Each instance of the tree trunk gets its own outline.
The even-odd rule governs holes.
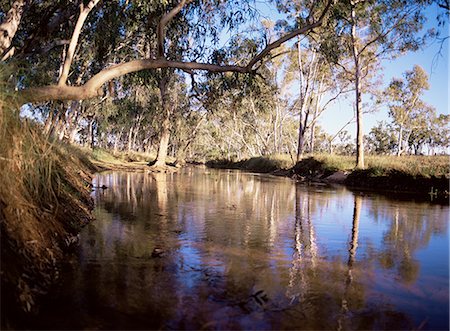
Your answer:
[[[56,119],[56,116],[53,110],[51,109],[49,112],[47,119],[46,119],[43,131],[44,135],[49,136],[50,132],[55,123],[54,123]]]
[[[118,135],[116,134],[114,142],[114,145],[113,150],[115,154],[118,150],[118,145],[122,137],[123,131],[125,129],[121,128],[120,133]]]
[[[72,105],[72,113],[69,119],[68,127],[69,133],[69,143],[72,143],[71,144],[75,142],[75,138],[78,131],[78,123],[80,115],[81,107],[82,107],[80,102],[73,102]]]
[[[351,34],[352,40],[352,51],[354,60],[355,68],[355,104],[356,112],[357,132],[356,143],[357,147],[356,168],[360,169],[364,169],[365,166],[364,161],[364,153],[363,130],[363,121],[361,97],[361,72],[359,58],[359,52],[357,43],[356,26],[356,12],[353,4],[351,16],[352,16],[352,30]]]
[[[310,152],[311,154],[314,153],[315,135],[315,128],[316,122],[315,119],[312,123],[310,131]]]
[[[358,77],[358,83],[355,84],[356,90],[356,110],[357,132],[357,154],[356,167],[359,169],[364,169],[365,165],[364,158],[364,153],[363,130],[363,120],[361,100],[360,83]]]
[[[137,122],[137,123],[134,129],[132,141],[132,149],[136,151],[138,150],[137,146],[136,145],[137,137],[140,130],[141,122],[141,116],[139,116]]]
[[[301,109],[300,114],[299,123],[298,140],[298,144],[297,153],[296,162],[300,162],[303,153],[304,137],[303,118],[303,112]]]
[[[88,131],[88,135],[87,139],[88,145],[91,149],[94,149],[95,142],[94,133],[94,121],[93,117],[91,117],[89,118]]]
[[[168,99],[169,96],[167,84],[168,84],[168,78],[166,72],[166,76],[161,79],[159,85],[161,99],[161,103],[163,111],[164,118],[161,129],[159,146],[156,160],[154,166],[166,166],[166,161],[168,148],[170,136],[170,126],[171,106]]]
[[[187,162],[185,162],[187,152],[189,147],[194,140],[195,140],[197,133],[203,122],[206,117],[206,112],[199,120],[191,134],[187,140],[183,142],[177,151],[175,163],[175,165],[183,165]]]
[[[4,53],[7,52],[17,31],[20,24],[21,19],[26,6],[28,5],[28,1],[22,0],[17,0],[12,4],[11,8],[7,13],[4,20],[0,25],[0,57],[3,58]]]
[[[398,143],[397,156],[400,156],[403,151],[402,148],[403,132],[403,127],[401,124],[400,127],[398,135]]]
[[[127,150],[129,153],[132,149],[132,141],[134,125],[133,124],[130,128],[128,135],[128,146]]]
[[[303,65],[301,57],[301,39],[299,35],[297,47],[298,49],[298,56],[297,61],[298,59],[299,73],[299,89],[300,107],[299,122],[298,141],[296,161],[298,163],[300,160],[303,153],[303,146],[304,142],[303,135],[304,137],[303,118],[303,112],[305,104],[305,96],[303,92],[303,83],[304,79],[303,72]]]

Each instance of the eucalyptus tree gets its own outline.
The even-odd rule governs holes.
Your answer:
[[[222,158],[242,158],[269,154],[275,152],[283,143],[275,138],[275,133],[280,132],[273,127],[279,127],[281,120],[276,106],[282,106],[277,103],[277,92],[269,69],[266,65],[265,68],[260,69],[266,77],[263,79],[258,76],[245,76],[234,74],[210,74],[207,80],[198,86],[198,92],[203,96],[202,101],[203,107],[207,114],[207,123],[212,133],[203,132],[207,136],[213,136],[219,148],[219,151],[210,151],[214,154],[218,154]]]
[[[397,143],[398,141],[397,155],[400,156],[404,151],[403,140],[408,141],[410,135],[414,129],[418,130],[422,127],[427,125],[426,116],[432,110],[420,99],[424,92],[429,89],[428,76],[421,66],[415,65],[412,70],[407,71],[403,74],[403,78],[393,78],[385,92],[389,108],[389,114],[398,130]],[[407,137],[403,137],[405,132]]]
[[[437,149],[441,149],[441,153],[446,151],[448,155],[448,150],[450,146],[450,114],[440,114],[439,116],[435,115],[431,123],[431,128],[429,131],[430,135],[427,142],[429,149],[429,155],[433,154]]]
[[[372,128],[369,133],[366,137],[367,146],[366,146],[370,153],[380,155],[389,155],[394,153],[397,148],[397,138],[395,134],[395,131],[391,124],[383,121],[377,123],[377,125]]]
[[[315,126],[320,118],[332,103],[345,94],[351,91],[351,87],[343,75],[333,67],[332,63],[328,62],[326,58],[317,50],[318,44],[313,46],[314,40],[303,42],[299,39],[296,49],[291,52],[291,57],[290,69],[294,75],[292,78],[298,81],[299,90],[298,97],[292,106],[294,113],[298,112],[299,116],[297,151],[296,159],[298,163],[305,151],[305,144],[307,144],[309,153],[314,153],[315,130]],[[309,134],[309,141],[307,141],[307,134]]]
[[[425,19],[422,8],[426,5],[425,1],[382,0],[375,1],[353,0],[338,1],[333,9],[334,25],[333,29],[323,30],[327,37],[321,45],[321,50],[343,70],[349,80],[353,84],[355,93],[356,125],[356,144],[357,148],[356,163],[356,168],[364,168],[363,117],[363,109],[362,96],[370,80],[377,71],[377,65],[381,59],[391,59],[411,50],[417,50],[424,40],[417,34],[422,28]]]
[[[293,112],[299,115],[297,153],[296,160],[299,162],[305,149],[306,136],[309,131],[309,151],[313,152],[314,148],[315,130],[314,128],[319,118],[331,103],[337,99],[340,95],[348,91],[348,82],[342,79],[338,72],[334,70],[333,66],[323,54],[319,52],[320,46],[327,41],[323,36],[327,36],[322,32],[329,29],[330,20],[327,23],[306,36],[298,36],[298,41],[290,48],[289,53],[290,63],[286,80],[298,82],[298,97],[292,107]],[[282,0],[284,1],[277,1],[277,6],[280,11],[286,15],[286,19],[277,21],[277,28],[280,30],[289,30],[304,23],[308,18],[305,14],[313,2],[296,0],[292,1]],[[295,25],[289,24],[290,21],[295,23]]]
[[[149,69],[159,69],[162,111],[168,119],[173,112],[166,90],[170,82],[170,77],[176,68],[192,74],[197,71],[251,73],[255,72],[273,51],[288,40],[309,32],[322,24],[332,4],[332,0],[320,1],[309,8],[309,14],[303,23],[274,41],[266,44],[262,43],[255,36],[248,38],[257,41],[253,51],[247,55],[248,60],[242,63],[233,63],[221,49],[208,53],[209,46],[216,46],[222,29],[228,29],[234,33],[242,33],[238,28],[245,26],[254,13],[251,0],[235,1],[229,4],[213,0],[195,1],[183,0],[179,2],[165,1],[136,1],[132,2],[110,1],[98,4],[99,0],[92,0],[88,2],[76,1],[78,8],[68,1],[67,11],[54,5],[53,15],[61,18],[63,12],[71,11],[76,20],[67,51],[64,47],[59,66],[61,68],[57,80],[46,79],[36,88],[31,80],[26,84],[21,84],[17,96],[19,103],[48,101],[53,100],[81,100],[105,95],[105,84],[126,74]],[[77,47],[82,45],[83,31],[87,40],[92,40],[96,46],[94,61],[90,62],[81,82],[76,83],[66,80],[70,72],[79,70],[80,62],[74,60],[83,58],[83,48],[75,54]],[[169,140],[170,119],[162,122],[161,140],[157,164],[163,164]],[[20,34],[21,28],[31,37],[36,30],[36,26],[43,25],[37,16],[33,16],[35,24],[24,27],[18,24],[19,28],[8,34],[8,38],[14,42],[15,35]],[[54,33],[47,34],[47,42],[51,44]],[[107,15],[109,6],[116,8],[111,15]],[[137,33],[143,25],[146,31],[144,35]],[[104,32],[109,38],[88,37],[94,35],[101,36]],[[137,27],[134,22],[140,23],[145,16],[147,21]],[[2,22],[8,27],[13,24],[7,20]],[[35,1],[40,5],[47,5],[45,1]],[[22,11],[24,17],[28,14],[25,7]],[[105,31],[104,26],[111,27]],[[54,24],[60,28],[62,24]],[[61,6],[62,1],[57,4]],[[143,48],[138,47],[143,44]]]

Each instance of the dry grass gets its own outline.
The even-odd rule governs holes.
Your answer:
[[[43,293],[57,275],[56,267],[64,249],[69,245],[71,239],[90,218],[90,210],[92,203],[90,196],[90,178],[91,164],[81,151],[69,146],[50,141],[40,134],[41,130],[34,124],[19,118],[17,107],[8,97],[8,91],[2,86],[0,93],[0,207],[2,262],[1,266],[2,302],[7,301],[8,307],[17,306],[26,311],[32,310],[38,296]],[[14,305],[14,301],[19,305]]]

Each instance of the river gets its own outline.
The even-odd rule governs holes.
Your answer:
[[[449,207],[420,202],[395,200],[373,193],[352,192],[343,187],[309,186],[284,178],[233,171],[189,167],[172,174],[152,174],[115,172],[98,174],[94,180],[94,187],[106,185],[107,189],[96,188],[93,195],[96,203],[95,214],[96,220],[84,228],[80,235],[80,247],[64,268],[61,285],[51,299],[42,308],[34,327],[44,329],[229,329],[255,330],[268,329],[324,330],[381,329],[433,330],[449,328]]]

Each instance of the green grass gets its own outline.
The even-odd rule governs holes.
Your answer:
[[[248,170],[258,172],[266,173],[281,169],[281,170],[285,170],[293,167],[293,162],[289,155],[272,155],[265,157],[254,157],[244,161],[241,168]]]

